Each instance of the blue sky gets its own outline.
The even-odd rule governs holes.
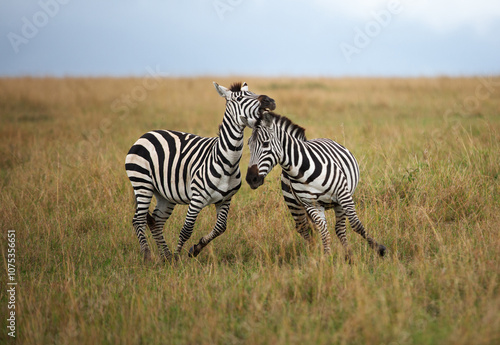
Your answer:
[[[496,0],[455,1],[449,0],[363,0],[340,3],[330,0],[191,0],[151,1],[113,0],[104,1],[88,0],[0,0],[0,76],[144,76],[152,69],[165,76],[251,75],[262,76],[448,76],[500,74],[500,3]]]

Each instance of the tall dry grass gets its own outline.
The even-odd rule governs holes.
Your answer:
[[[207,136],[215,136],[224,111],[224,102],[214,90],[210,79],[164,79],[145,85],[143,79],[0,79],[0,163],[2,254],[6,257],[7,229],[16,229],[17,271],[17,342],[25,344],[138,344],[142,343],[205,344],[494,344],[500,342],[499,254],[500,88],[494,78],[488,95],[476,92],[485,79],[287,79],[246,79],[253,91],[274,97],[280,112],[306,128],[308,137],[330,137],[347,146],[360,161],[362,176],[355,198],[359,215],[368,230],[390,249],[390,255],[381,261],[352,231],[347,235],[354,251],[355,265],[345,264],[340,243],[334,239],[332,258],[322,256],[320,241],[309,248],[295,232],[293,222],[281,199],[278,168],[268,177],[265,185],[253,192],[245,183],[233,200],[226,233],[208,246],[195,260],[184,257],[176,265],[143,264],[130,222],[134,210],[132,192],[124,171],[124,157],[135,140],[146,131],[158,128],[181,130]],[[166,240],[174,246],[187,209],[178,205],[165,229]],[[201,211],[190,243],[210,231],[216,220],[213,207]],[[1,274],[0,309],[2,313],[1,340],[8,341],[6,326],[6,271]],[[245,147],[241,168],[245,171],[249,152]],[[333,229],[334,213],[327,213],[329,226]],[[226,86],[235,80],[217,79]]]

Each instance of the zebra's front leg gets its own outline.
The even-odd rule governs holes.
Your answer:
[[[316,206],[306,205],[306,210],[310,218],[314,223],[316,228],[320,234],[323,245],[325,255],[331,255],[331,238],[327,226],[324,207],[320,206]]]
[[[295,199],[291,200],[285,197],[285,202],[295,222],[295,227],[297,232],[310,244],[312,243],[311,229],[308,216],[305,208],[301,205],[296,202]]]
[[[311,228],[309,223],[309,219],[306,212],[304,208],[302,208],[302,214],[292,213],[292,215],[293,219],[294,217],[296,230],[301,236],[309,244],[313,243],[312,237],[311,234]]]
[[[311,228],[309,223],[309,219],[306,211],[304,207],[294,196],[290,186],[290,182],[288,178],[282,174],[281,177],[281,182],[282,192],[284,199],[286,205],[295,222],[295,227],[297,232],[310,244],[312,241],[311,232]]]
[[[192,199],[189,205],[185,221],[180,233],[178,242],[176,250],[174,254],[174,258],[178,258],[185,242],[191,237],[193,230],[197,217],[201,210],[205,206],[200,202],[198,202]]]
[[[219,204],[216,204],[217,220],[215,225],[212,231],[207,235],[203,237],[199,240],[198,244],[194,245],[189,251],[189,257],[196,257],[204,247],[214,239],[220,235],[226,230],[227,220],[228,213],[230,205],[230,200],[229,200]]]

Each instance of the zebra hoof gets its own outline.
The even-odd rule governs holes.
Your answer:
[[[144,262],[147,263],[152,261],[151,255],[151,251],[148,249],[144,251]]]
[[[380,257],[384,257],[386,255],[387,249],[384,245],[379,244],[378,249],[377,251]]]
[[[170,263],[170,264],[176,261],[177,259],[174,255],[170,254],[168,255],[162,255],[161,260],[162,262],[166,264]]]
[[[354,261],[352,256],[349,252],[349,254],[345,254],[345,262],[349,264],[349,265],[353,265]]]
[[[194,245],[194,246],[190,248],[188,255],[191,258],[195,257],[199,254],[200,250],[197,250],[197,245]]]
[[[197,256],[200,253],[204,246],[203,245],[198,243],[199,244],[197,244],[190,248],[188,255],[188,256],[192,258]]]

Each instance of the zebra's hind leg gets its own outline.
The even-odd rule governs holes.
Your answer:
[[[345,260],[352,264],[352,254],[351,250],[347,241],[346,232],[346,213],[340,205],[336,205],[334,208],[336,217],[335,230],[336,234],[344,248],[345,252]]]
[[[196,257],[204,247],[214,239],[226,231],[227,220],[230,204],[230,200],[221,203],[217,204],[216,203],[217,220],[215,225],[211,232],[207,235],[201,238],[197,244],[190,248],[189,253],[189,257]]]
[[[346,190],[344,194],[338,196],[338,200],[346,215],[353,230],[357,233],[361,235],[378,254],[382,257],[385,255],[387,248],[383,245],[378,243],[372,238],[368,234],[358,217],[355,210],[355,206],[352,197],[348,191]]]
[[[155,209],[152,216],[148,216],[148,225],[151,231],[153,237],[158,247],[161,256],[163,261],[170,261],[172,258],[172,254],[164,238],[163,232],[163,228],[165,223],[171,215],[175,205],[169,202],[165,199],[158,195],[156,195],[158,201]]]
[[[146,239],[145,232],[146,225],[149,207],[153,194],[152,190],[146,189],[134,189],[136,200],[136,210],[132,222],[136,235],[138,238],[140,246],[140,250],[143,255],[145,261],[149,261],[151,258],[151,252]]]

